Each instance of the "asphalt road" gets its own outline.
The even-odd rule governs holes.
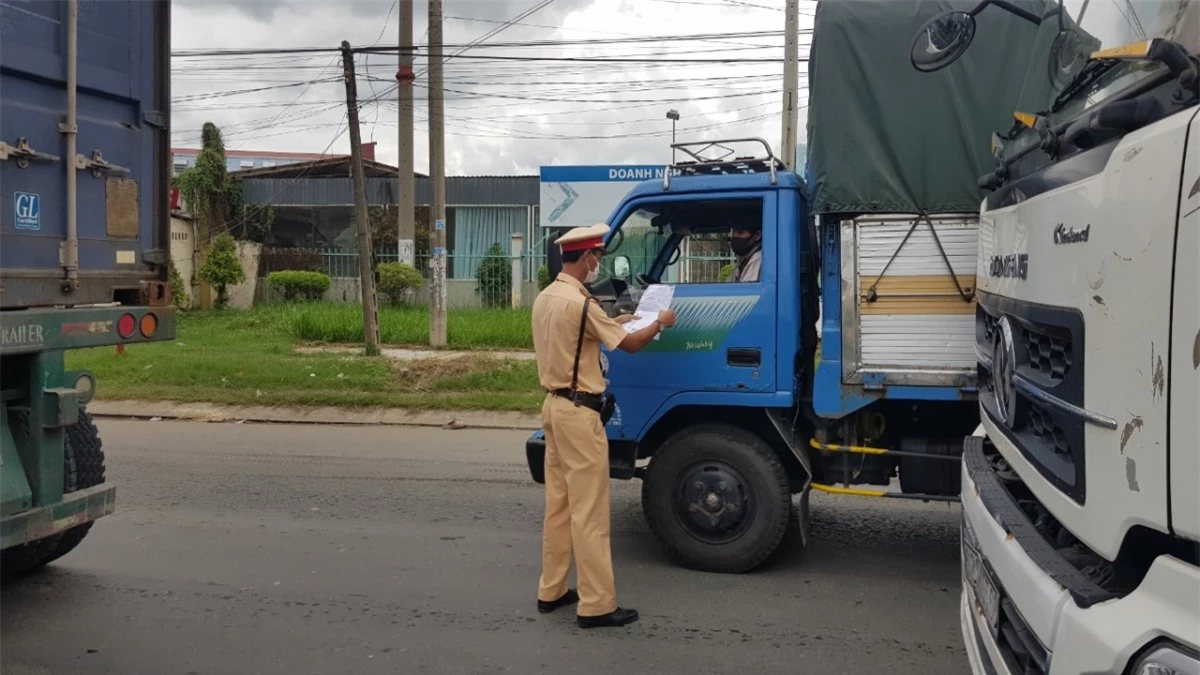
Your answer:
[[[957,506],[813,496],[815,538],[807,550],[792,550],[766,570],[736,576],[695,573],[669,565],[641,519],[638,482],[614,483],[613,546],[620,603],[639,609],[642,621],[620,629],[578,630],[570,608],[544,617],[535,611],[543,495],[523,467],[523,432],[105,421],[99,425],[108,455],[109,480],[119,483],[117,513],[100,520],[79,549],[39,574],[8,584],[0,592],[0,670],[6,675],[46,674],[197,675],[376,673],[870,673],[957,674],[967,670],[957,625]]]

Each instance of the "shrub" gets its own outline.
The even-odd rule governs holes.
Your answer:
[[[720,282],[724,282],[728,280],[733,273],[735,269],[735,263],[729,263],[722,267],[719,272],[718,279]]]
[[[213,240],[206,254],[204,262],[198,272],[198,278],[203,282],[211,285],[217,289],[216,309],[224,309],[228,303],[227,287],[245,281],[246,277],[238,255],[237,243],[229,233],[222,233]]]
[[[414,267],[404,263],[394,262],[378,264],[378,275],[379,281],[377,291],[386,296],[393,304],[403,304],[411,299],[411,292],[423,284],[424,280],[420,272]]]
[[[183,310],[190,308],[190,298],[186,285],[172,260],[169,264],[170,281],[173,305],[178,309]]]
[[[290,270],[268,273],[267,280],[271,288],[281,291],[286,301],[293,301],[299,299],[316,300],[321,298],[329,289],[331,285],[331,278],[324,273],[308,271]]]
[[[548,266],[544,264],[538,269],[537,276],[537,282],[539,290],[543,290],[549,285],[551,281]]]
[[[512,279],[511,264],[509,258],[503,252],[499,244],[494,243],[477,269],[478,289],[482,296],[482,301],[485,307],[502,307],[510,304],[511,297]]]

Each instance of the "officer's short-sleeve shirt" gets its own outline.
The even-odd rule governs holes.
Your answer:
[[[539,294],[532,308],[532,332],[540,383],[548,391],[570,388],[578,334],[587,291],[579,281],[567,274],[560,274],[557,279]],[[624,328],[606,315],[598,302],[587,302],[588,318],[579,363],[578,390],[599,395],[606,387],[600,364],[600,343],[604,344],[610,351],[616,349],[627,334]]]

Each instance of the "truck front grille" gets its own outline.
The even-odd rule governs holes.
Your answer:
[[[1025,675],[1045,675],[1048,671],[1050,656],[1049,651],[1041,645],[1025,621],[1016,610],[1015,605],[1005,596],[1001,601],[999,628],[997,639],[997,645],[1010,672]]]
[[[1031,402],[1026,411],[1030,432],[1039,441],[1054,449],[1059,456],[1069,460],[1071,455],[1069,442],[1063,428],[1055,421],[1052,412],[1040,404]]]
[[[1048,307],[980,293],[976,319],[976,348],[981,358],[978,373],[981,404],[991,419],[1044,477],[1078,503],[1083,503],[1086,495],[1085,472],[1084,422],[1020,390],[1015,391],[1015,413],[1006,424],[996,402],[994,378],[1002,376],[1020,378],[1046,394],[1080,408],[1084,408],[1084,328],[1082,314],[1074,309]],[[1013,340],[1013,368],[1005,374],[994,373],[1001,320],[1006,317],[1011,327]]]
[[[1038,329],[1021,328],[1021,341],[1031,369],[1053,381],[1059,382],[1065,379],[1071,367],[1071,343],[1069,338],[1059,337]]]

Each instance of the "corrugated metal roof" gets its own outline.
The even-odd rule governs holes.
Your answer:
[[[354,205],[352,180],[348,178],[316,178],[294,179],[272,178],[247,178],[242,181],[244,202],[254,204],[272,204],[276,206],[335,206]],[[446,178],[447,205],[512,205],[529,206],[539,204],[539,176],[469,176]],[[397,204],[398,182],[393,178],[368,178],[366,189],[368,205]],[[416,181],[416,201],[418,205],[428,205],[431,200],[431,185],[428,178],[418,177]]]

